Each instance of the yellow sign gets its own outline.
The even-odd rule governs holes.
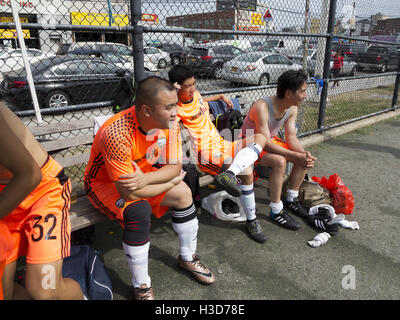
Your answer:
[[[265,21],[262,21],[262,14],[260,13],[252,13],[251,18],[251,24],[254,25],[265,25]]]
[[[159,23],[159,19],[157,15],[155,14],[148,14],[144,13],[143,15],[142,13],[142,21],[149,22],[153,23],[158,25]]]
[[[110,20],[109,14],[103,13],[97,13],[75,12],[71,12],[71,23],[74,25],[80,25],[103,26],[109,26],[109,18]],[[113,21],[111,22],[111,26],[129,26],[129,17],[126,15],[112,14]]]
[[[17,37],[17,31],[14,29],[0,29],[0,39],[16,39]],[[0,17],[0,23],[13,23],[13,17],[11,16],[2,16],[4,17]],[[30,31],[28,30],[22,30],[23,36],[26,40],[30,38]],[[26,17],[20,17],[20,22],[23,23],[28,23],[28,18]]]

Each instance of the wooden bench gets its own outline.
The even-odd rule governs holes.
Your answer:
[[[90,155],[90,150],[94,137],[93,133],[94,123],[94,119],[86,119],[84,120],[76,120],[65,123],[58,123],[50,124],[34,127],[29,127],[32,133],[51,156],[55,159],[64,167],[66,174],[70,176],[72,181],[71,208],[70,212],[71,226],[72,231],[81,229],[108,219],[105,215],[93,207],[86,195],[83,185],[83,174]],[[206,186],[212,182],[212,177],[207,175],[200,178],[200,187]],[[78,179],[74,178],[76,174],[71,175],[68,171],[72,168],[79,171]],[[81,133],[84,130],[85,134]]]

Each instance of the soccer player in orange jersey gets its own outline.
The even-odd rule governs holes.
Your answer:
[[[155,299],[148,270],[148,255],[150,243],[150,230],[151,214],[160,217],[164,215],[168,208],[172,206],[172,227],[178,235],[180,244],[179,266],[189,271],[201,282],[207,284],[214,282],[214,276],[210,270],[201,263],[196,253],[198,222],[190,188],[183,182],[184,175],[181,162],[182,152],[179,132],[176,123],[178,97],[175,87],[167,80],[156,77],[150,77],[140,82],[137,91],[135,105],[113,116],[104,123],[96,134],[91,151],[90,159],[86,168],[84,180],[88,196],[93,205],[109,217],[118,221],[124,229],[123,233],[122,246],[130,267],[135,298],[146,300]],[[160,163],[162,168],[155,168]]]
[[[4,295],[6,299],[19,299],[23,298],[44,299],[83,299],[83,294],[79,285],[76,281],[62,277],[62,259],[70,255],[70,233],[69,210],[71,185],[69,179],[64,173],[62,168],[55,160],[51,158],[21,121],[4,105],[0,103],[0,221],[4,232],[0,233],[1,241],[8,241],[11,248],[6,257],[6,264],[3,275]],[[26,266],[25,289],[17,285],[13,282],[17,261],[20,256],[26,256]]]
[[[170,81],[180,86],[178,93],[179,101],[178,118],[189,132],[194,148],[194,153],[197,159],[197,165],[201,170],[214,176],[214,182],[233,196],[239,197],[247,218],[246,227],[252,239],[263,243],[267,239],[255,214],[256,208],[253,186],[253,176],[252,165],[258,158],[266,142],[266,138],[262,134],[250,135],[243,139],[231,142],[226,140],[221,136],[209,117],[209,108],[207,101],[222,99],[230,105],[227,98],[222,94],[204,99],[196,89],[196,80],[193,71],[184,65],[176,65],[168,73]],[[237,184],[236,175],[240,178],[241,184]]]

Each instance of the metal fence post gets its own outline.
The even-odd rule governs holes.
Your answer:
[[[133,36],[132,43],[133,52],[134,68],[134,73],[135,81],[138,82],[145,78],[144,65],[143,40],[142,10],[141,9],[142,4],[141,0],[130,0],[131,16],[131,24],[134,29],[132,35]]]
[[[324,58],[323,79],[323,86],[321,94],[319,114],[318,117],[318,128],[322,133],[323,129],[326,106],[328,94],[329,78],[330,70],[330,60],[332,48],[333,34],[334,30],[336,10],[337,4],[337,0],[330,0],[329,12],[327,32],[329,35],[326,42],[325,54]]]
[[[392,106],[393,110],[396,110],[397,108],[398,95],[400,83],[400,57],[399,60],[397,72],[394,89],[392,101]],[[396,53],[400,56],[400,52]],[[399,50],[399,48],[396,49]]]

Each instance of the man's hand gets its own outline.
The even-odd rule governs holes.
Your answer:
[[[307,163],[306,168],[309,169],[314,167],[314,163],[317,159],[316,157],[312,156],[310,152],[306,151],[305,153],[307,158]]]
[[[140,189],[141,189],[147,185],[147,180],[145,175],[134,161],[131,161],[135,169],[135,172],[130,174],[125,174],[120,176],[118,181],[116,181],[120,186],[130,191],[134,191]]]
[[[222,93],[220,99],[224,101],[227,105],[227,108],[228,110],[233,108],[234,106],[231,100],[228,98],[223,94]]]
[[[174,185],[176,185],[180,183],[184,178],[187,172],[183,170],[181,170],[180,174],[169,181]]]

